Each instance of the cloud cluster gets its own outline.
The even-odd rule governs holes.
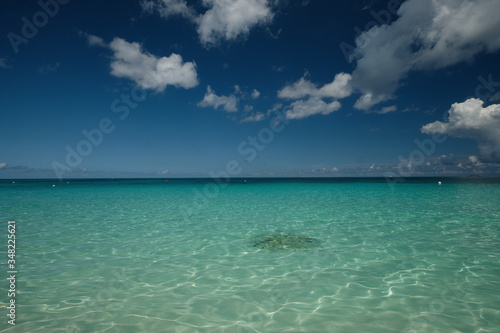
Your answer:
[[[168,84],[187,89],[192,88],[198,85],[196,66],[194,62],[184,62],[181,56],[174,53],[167,57],[157,57],[146,52],[142,48],[140,44],[136,43],[130,43],[120,38],[114,38],[109,47],[114,53],[113,60],[111,64],[111,74],[117,77],[127,78],[133,80],[141,87],[145,89],[153,89],[157,91],[161,91],[165,89]]]
[[[356,60],[356,66],[352,74],[341,73],[337,75],[332,83],[319,88],[304,77],[279,91],[278,96],[282,98],[297,99],[307,97],[316,97],[308,103],[319,103],[318,98],[333,98],[337,99],[347,97],[356,92],[362,94],[355,103],[354,108],[367,112],[384,113],[392,112],[397,109],[395,105],[384,107],[377,111],[371,110],[375,105],[395,98],[395,93],[402,81],[413,71],[427,71],[440,69],[466,61],[471,61],[480,53],[494,52],[500,49],[500,21],[496,15],[500,10],[500,1],[492,0],[470,0],[466,1],[448,0],[406,0],[397,11],[397,20],[392,20],[391,13],[386,10],[383,15],[372,11],[372,15],[375,19],[370,29],[366,30],[357,37],[348,60]],[[500,98],[496,94],[492,100]]]
[[[253,122],[258,122],[265,119],[266,117],[267,116],[263,113],[261,112],[257,112],[252,114],[240,120],[240,123]]]
[[[212,90],[210,86],[207,86],[207,90],[204,97],[202,101],[197,104],[199,107],[213,107],[214,109],[218,109],[220,105],[225,111],[230,112],[237,112],[238,110],[237,105],[238,101],[238,97],[234,94],[230,95],[231,96],[218,95]]]
[[[352,88],[350,84],[351,74],[341,73],[336,75],[333,81],[319,88],[313,83],[306,79],[306,75],[291,85],[285,87],[278,91],[278,97],[286,99],[297,99],[306,97],[333,98],[343,98],[348,96],[351,94]]]
[[[192,88],[199,84],[196,69],[196,64],[193,62],[184,62],[181,56],[174,53],[167,57],[158,57],[150,54],[144,50],[140,44],[135,42],[131,43],[123,39],[116,37],[108,44],[100,37],[84,33],[89,45],[105,47],[113,51],[113,56],[111,64],[111,74],[116,77],[125,78],[132,80],[139,86],[144,89],[151,89],[159,92],[164,90],[166,86],[171,85],[187,89]]]
[[[356,103],[354,108],[366,110],[379,103],[394,98],[394,94],[400,83],[411,71],[432,70],[439,69],[465,61],[471,61],[479,53],[497,51],[500,47],[500,21],[497,16],[500,11],[500,1],[492,0],[471,0],[467,1],[445,0],[408,0],[401,5],[397,13],[399,18],[392,23],[375,26],[361,34],[356,40],[356,48],[353,54],[357,61],[357,65],[352,75],[352,84],[363,94]]]
[[[199,37],[202,44],[207,47],[215,45],[221,40],[234,40],[240,37],[248,35],[250,29],[257,25],[271,22],[273,17],[270,1],[266,0],[203,0],[202,3],[207,10],[202,14],[198,14],[195,9],[187,5],[186,0],[144,0],[141,4],[144,11],[149,12],[157,12],[161,17],[168,18],[175,15],[182,16],[196,24]]]
[[[456,103],[451,106],[448,122],[437,121],[423,126],[421,130],[423,133],[430,134],[438,133],[460,138],[470,138],[474,139],[478,142],[480,154],[479,157],[482,162],[500,163],[500,104],[494,104],[483,108],[483,101],[479,99],[469,99],[462,103]],[[471,162],[477,162],[477,157],[472,157]]]
[[[196,12],[192,8],[188,6],[185,0],[145,0],[141,2],[142,9],[147,12],[158,12],[161,17],[168,18],[172,16],[179,15],[192,20],[195,20],[196,16]]]
[[[296,101],[291,103],[286,113],[287,119],[302,119],[317,114],[321,114],[326,115],[339,109],[341,105],[336,99],[348,97],[352,92],[352,88],[350,83],[351,79],[351,74],[341,73],[335,76],[334,80],[330,83],[326,84],[319,88],[313,83],[307,79],[305,75],[300,79],[294,83],[283,88],[278,93],[278,97],[284,99],[291,99]],[[323,99],[335,99],[327,104]]]
[[[317,97],[312,97],[306,100],[299,100],[292,103],[286,112],[287,119],[301,119],[306,118],[310,116],[318,114],[327,115],[331,113],[340,109],[341,105],[338,101],[334,101],[330,103],[324,102],[321,98]]]
[[[207,86],[207,90],[202,100],[197,105],[204,108],[209,107],[216,109],[220,107],[225,111],[229,113],[235,113],[239,111],[238,105],[240,101],[244,100],[248,102],[250,100],[255,100],[260,97],[260,93],[257,89],[253,89],[251,93],[247,93],[241,90],[239,86],[235,84],[233,93],[229,95],[217,95],[213,89],[209,86]],[[243,117],[239,122],[243,123],[246,122],[257,122],[265,119],[265,114],[261,112],[253,112],[253,106],[245,103]]]

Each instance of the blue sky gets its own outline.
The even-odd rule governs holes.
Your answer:
[[[151,177],[205,177],[230,171],[232,176],[328,176],[357,176],[498,175],[500,171],[500,34],[500,2],[493,0],[322,1],[252,0],[175,0],[93,1],[45,0],[1,3],[0,80],[0,178]]]

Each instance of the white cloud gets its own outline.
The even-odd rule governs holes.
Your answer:
[[[473,165],[478,166],[482,165],[482,163],[480,161],[477,156],[469,156],[469,160]]]
[[[251,95],[252,98],[255,99],[259,98],[260,96],[260,92],[256,89],[254,89]]]
[[[381,94],[374,96],[371,92],[367,92],[362,95],[354,104],[354,108],[367,111],[373,106],[383,101],[390,99],[390,97],[386,95],[382,94]]]
[[[85,34],[87,38],[88,42],[90,46],[97,46],[106,47],[107,45],[102,38],[94,35],[89,34]]]
[[[181,56],[174,53],[167,57],[157,57],[144,51],[139,43],[130,43],[120,38],[114,38],[109,47],[114,53],[113,60],[111,63],[111,74],[117,77],[126,78],[133,80],[141,87],[145,89],[153,89],[157,91],[161,91],[165,89],[167,85],[171,85],[188,89],[198,85],[196,66],[195,62],[184,62]]]
[[[320,89],[313,83],[305,78],[307,74],[291,85],[285,87],[278,91],[278,97],[286,99],[296,99],[303,98],[307,96],[313,96],[323,98],[343,98],[348,96],[353,92],[350,84],[351,76],[350,74],[342,73],[337,74],[332,82],[324,85]]]
[[[8,163],[2,162],[4,163],[0,163],[0,169],[5,167],[7,164]]]
[[[257,25],[272,22],[273,14],[270,1],[266,0],[203,0],[201,4],[208,9],[203,13],[199,15],[194,8],[188,6],[185,0],[148,0],[141,3],[143,10],[147,12],[157,11],[163,18],[168,18],[174,15],[180,15],[190,20],[196,24],[200,40],[204,46],[209,47],[215,45],[221,40],[233,40],[248,35],[250,29]]]
[[[188,6],[185,0],[167,0],[149,1],[145,0],[141,2],[143,10],[150,13],[156,11],[158,12],[160,16],[164,18],[168,18],[175,15],[180,15],[184,17],[192,20],[196,20],[196,13],[192,8]]]
[[[212,107],[217,110],[219,106],[222,106],[225,111],[230,112],[238,112],[237,104],[239,100],[235,94],[228,96],[219,96],[212,90],[210,86],[207,86],[207,90],[204,97],[202,101],[200,101],[197,105],[201,107]],[[238,86],[235,86],[235,93],[239,91]]]
[[[257,89],[253,89],[251,93],[248,92],[241,89],[239,85],[235,85],[233,94],[227,95],[217,95],[211,86],[207,86],[207,90],[203,99],[197,105],[200,107],[212,107],[215,109],[222,107],[224,111],[234,113],[239,111],[238,105],[240,101],[256,100],[260,95],[260,93]],[[246,122],[259,121],[265,118],[265,114],[259,112],[248,114],[253,111],[254,107],[249,104],[245,104],[242,110],[246,113],[245,118],[240,119],[240,122]],[[237,120],[237,117],[232,119]]]
[[[478,99],[469,99],[462,103],[456,103],[451,106],[448,122],[437,121],[426,125],[422,127],[421,131],[427,134],[440,133],[459,138],[473,138],[478,142],[481,161],[499,163],[500,159],[500,104],[495,104],[482,108],[484,102]],[[471,160],[472,164],[475,161]]]
[[[290,104],[289,109],[286,114],[288,119],[301,119],[312,115],[319,114],[326,115],[334,111],[338,110],[341,106],[339,102],[335,100],[329,103],[326,102],[322,99],[334,99],[347,97],[352,93],[352,89],[350,83],[351,78],[350,74],[342,73],[337,74],[332,82],[324,85],[319,88],[313,83],[306,78],[307,72],[304,76],[294,83],[283,88],[278,93],[278,97],[285,99],[293,99],[297,100]],[[307,96],[308,100],[304,100]]]
[[[410,71],[439,69],[465,61],[471,61],[479,53],[497,51],[500,47],[500,21],[497,16],[500,11],[500,0],[473,0],[467,1],[445,0],[408,0],[402,4],[398,11],[399,18],[390,24],[374,27],[360,35],[356,40],[354,55],[357,59],[357,65],[352,75],[352,83],[363,95],[355,104],[356,109],[367,110],[378,103],[392,98],[400,83]]]
[[[397,109],[396,105],[392,105],[390,106],[382,107],[381,109],[373,111],[368,111],[368,113],[373,113],[384,114],[397,111]]]
[[[327,115],[339,109],[340,109],[341,105],[338,101],[334,101],[328,104],[324,102],[321,98],[317,97],[310,97],[307,101],[301,100],[296,101],[290,104],[290,108],[285,112],[287,119],[300,119],[308,117],[312,115],[319,114]]]
[[[352,88],[350,83],[351,81],[351,75],[346,73],[340,73],[335,76],[334,80],[330,83],[325,85],[319,89],[319,96],[325,97],[340,98],[344,98],[350,96],[352,92]]]
[[[291,85],[286,86],[279,91],[278,92],[278,97],[286,99],[297,99],[302,98],[306,96],[311,96],[316,94],[318,90],[315,84],[308,80],[303,75],[303,77]]]
[[[168,57],[159,57],[150,54],[142,48],[141,44],[135,42],[130,43],[121,38],[115,37],[110,44],[106,44],[102,38],[83,32],[78,33],[86,37],[89,45],[105,47],[113,51],[113,56],[111,64],[111,75],[122,78],[126,78],[135,81],[137,85],[145,89],[152,89],[158,91],[162,91],[169,85],[180,87],[187,89],[192,88],[198,85],[198,79],[196,69],[196,64],[193,62],[184,62],[180,55],[173,53]]]
[[[257,122],[265,119],[265,114],[261,112],[257,112],[257,113],[251,115],[244,118],[240,121],[240,123],[253,122]]]
[[[272,19],[273,15],[270,6],[269,1],[265,0],[203,0],[204,5],[211,8],[198,18],[198,33],[201,41],[204,45],[208,46],[216,44],[220,39],[233,40],[241,36],[246,36],[251,28],[256,25],[262,23],[269,23]]]

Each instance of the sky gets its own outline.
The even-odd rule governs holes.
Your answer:
[[[3,1],[0,5],[0,179],[22,178],[179,177],[383,177],[500,175],[500,2],[496,0],[368,0],[130,0],[124,1],[28,0],[24,1]]]

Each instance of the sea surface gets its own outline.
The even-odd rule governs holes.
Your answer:
[[[500,180],[479,178],[436,178],[406,179],[402,182],[382,179],[222,179],[80,180],[0,180],[0,227],[1,251],[0,332],[338,332],[473,333],[500,332]],[[15,221],[16,326],[8,324],[9,287],[7,257],[8,221]],[[261,245],[271,238],[278,242],[281,236],[314,240],[308,248],[293,243],[267,247]]]

